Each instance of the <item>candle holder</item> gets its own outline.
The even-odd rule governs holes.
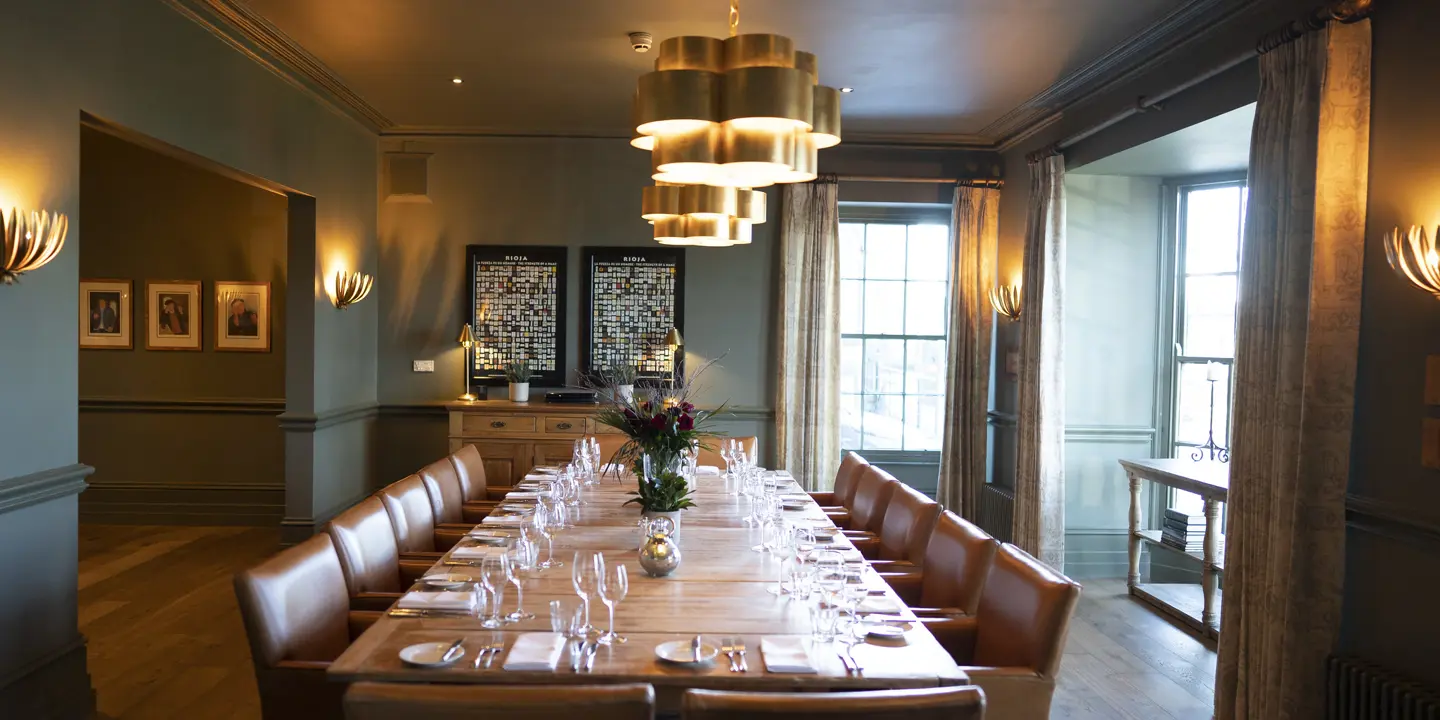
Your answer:
[[[1215,397],[1215,387],[1220,378],[1214,377],[1215,372],[1207,372],[1207,380],[1210,384],[1210,398],[1208,435],[1206,443],[1195,450],[1192,454],[1192,460],[1198,462],[1206,459],[1207,453],[1209,461],[1216,461],[1227,464],[1230,456],[1229,449],[1216,442],[1214,431]]]

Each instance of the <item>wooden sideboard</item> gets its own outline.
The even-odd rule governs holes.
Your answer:
[[[480,400],[471,402],[453,402],[446,405],[449,418],[449,449],[452,453],[472,443],[483,456],[488,486],[513,487],[533,466],[561,464],[570,461],[574,440],[583,436],[617,432],[611,428],[596,423],[593,416],[598,406],[591,404],[564,404],[539,402],[517,403],[506,400]]]

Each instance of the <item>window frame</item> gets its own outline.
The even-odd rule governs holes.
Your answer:
[[[902,364],[907,370],[905,378],[908,382],[908,361],[909,340],[945,342],[948,350],[951,296],[951,281],[948,270],[955,251],[951,205],[935,203],[853,203],[841,202],[839,216],[840,223],[888,224],[905,226],[929,224],[943,225],[949,229],[947,236],[947,269],[945,281],[945,332],[939,335],[841,333],[841,340],[858,340],[862,343],[861,360],[863,366],[865,340],[892,340],[904,342]],[[901,448],[887,449],[865,449],[864,444],[864,398],[871,396],[900,398],[902,409],[901,421],[903,426],[905,397],[945,397],[943,392],[937,395],[904,392],[909,383],[902,381],[902,391],[898,393],[865,392],[862,367],[861,393],[841,393],[841,397],[854,396],[861,398],[860,442],[858,447],[842,446],[842,452],[853,451],[864,454],[873,461],[883,456],[890,464],[926,465],[939,463],[942,450],[903,450],[905,440],[902,429]],[[896,282],[908,283],[908,246],[907,242],[907,273],[905,278]],[[862,314],[864,305],[864,285],[862,285]],[[862,283],[869,283],[870,279],[862,279]],[[908,292],[904,302],[908,302]]]

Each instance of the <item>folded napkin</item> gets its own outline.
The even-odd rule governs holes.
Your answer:
[[[527,523],[528,517],[520,515],[494,515],[492,514],[485,517],[482,521],[482,525],[509,527],[518,527]]]
[[[699,476],[720,476],[720,471],[718,466],[706,465],[696,465],[695,475]]]
[[[564,648],[566,640],[562,635],[555,633],[537,633],[522,633],[513,644],[503,664],[504,670],[519,671],[554,671]]]
[[[541,482],[553,482],[556,478],[556,476],[552,474],[527,474],[522,480],[522,482],[540,483]]]
[[[396,606],[401,609],[470,612],[474,610],[475,600],[475,595],[469,591],[463,592],[452,591],[440,592],[429,592],[413,591],[407,593],[397,602]]]
[[[886,596],[869,596],[859,603],[857,608],[857,612],[862,613],[899,613],[904,610],[903,606],[899,603]]]
[[[534,500],[538,499],[539,495],[538,491],[511,491],[506,494],[506,500]]]
[[[818,671],[811,659],[808,651],[806,638],[797,636],[761,638],[761,652],[767,671],[778,673],[817,673]]]
[[[779,477],[786,478],[793,478],[792,474],[787,470],[774,470],[775,474]]]
[[[506,551],[506,547],[489,545],[482,545],[480,546],[469,546],[457,547],[452,550],[450,554],[451,558],[457,560],[478,560],[486,557],[503,555]]]
[[[627,467],[621,464],[615,463],[606,463],[601,466],[600,471],[602,473],[624,473],[628,471]]]

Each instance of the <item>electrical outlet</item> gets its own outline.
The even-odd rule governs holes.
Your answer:
[[[417,373],[433,373],[435,370],[435,361],[431,360],[415,360],[413,363],[413,371]]]

